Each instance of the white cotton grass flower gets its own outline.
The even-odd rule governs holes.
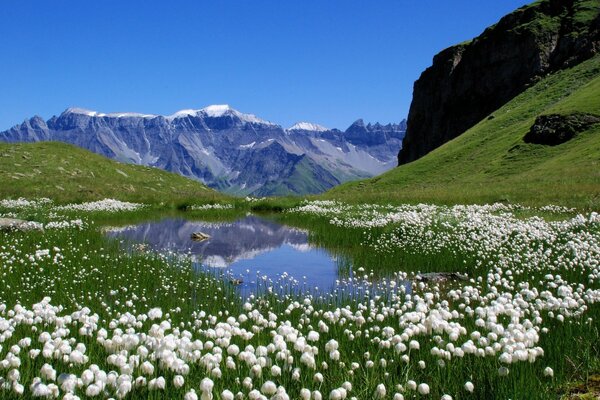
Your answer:
[[[302,388],[300,391],[300,396],[301,400],[310,400],[311,398],[311,394],[310,390],[306,388]]]
[[[376,388],[375,395],[378,398],[385,398],[387,392],[386,388],[384,384],[378,384]]]
[[[199,400],[197,395],[194,389],[190,389],[190,391],[186,392],[186,394],[184,396],[184,400]]]
[[[271,381],[265,381],[261,387],[261,392],[265,395],[270,395],[268,396],[274,395],[277,391],[277,387],[275,383]]]
[[[57,374],[56,370],[50,365],[46,363],[42,367],[40,371],[40,373],[41,377],[47,380],[54,381],[56,380]]]
[[[155,367],[149,361],[145,361],[141,366],[141,370],[144,375],[153,375],[155,370]]]
[[[152,309],[148,311],[147,316],[148,314],[148,319],[152,320],[161,319],[163,315],[162,311],[161,309],[157,307],[158,308],[152,308]]]
[[[474,385],[471,381],[467,381],[464,385],[465,390],[471,393],[474,391]]]
[[[213,388],[214,386],[214,382],[209,378],[203,378],[201,382],[200,383],[200,390],[204,393],[212,393]]]
[[[548,366],[543,371],[544,376],[547,377],[552,377],[554,376],[554,372],[552,368]]]
[[[155,378],[149,381],[148,384],[148,388],[151,390],[164,390],[166,386],[166,382],[165,378],[161,376],[162,377]]]
[[[221,399],[224,400],[232,400],[234,399],[234,395],[231,391],[227,390],[224,390],[221,394]]]
[[[184,386],[185,382],[185,381],[184,377],[180,375],[176,375],[173,379],[173,384],[175,388],[180,388]]]
[[[95,397],[101,394],[102,390],[101,386],[96,384],[92,384],[88,386],[85,391],[85,395],[88,397]]]
[[[418,385],[418,390],[419,394],[423,395],[427,395],[430,393],[430,389],[429,385],[425,383],[422,383]]]

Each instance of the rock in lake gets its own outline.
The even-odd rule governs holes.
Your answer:
[[[202,241],[206,240],[210,238],[210,235],[207,234],[202,232],[194,232],[196,233],[192,233],[191,238],[194,241]]]

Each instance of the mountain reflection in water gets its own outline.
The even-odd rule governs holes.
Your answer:
[[[313,246],[308,243],[308,232],[276,223],[270,220],[255,216],[248,216],[233,222],[206,222],[169,218],[155,222],[148,222],[133,226],[109,230],[107,234],[111,237],[147,244],[155,251],[169,251],[191,255],[193,259],[204,267],[221,268],[243,281],[242,286],[243,291],[257,287],[257,282],[265,279],[275,281],[291,281],[302,287],[310,288],[331,289],[338,278],[338,262],[327,250]],[[211,238],[200,242],[191,241],[191,235],[195,232],[207,233]]]

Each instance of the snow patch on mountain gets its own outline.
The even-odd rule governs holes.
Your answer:
[[[327,131],[330,129],[320,125],[308,122],[299,122],[287,129],[287,131],[302,130],[306,131],[323,132]]]

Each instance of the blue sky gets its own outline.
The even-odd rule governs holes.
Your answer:
[[[472,0],[438,1],[383,0],[379,1],[331,0],[142,1],[104,1],[5,1],[0,8],[0,129],[5,129],[36,114],[48,118],[73,105],[104,112],[128,111],[161,114],[170,114],[180,109],[201,108],[210,104],[229,104],[235,108],[287,126],[299,121],[308,121],[343,129],[359,117],[374,122],[397,122],[408,114],[413,83],[423,69],[430,65],[433,55],[444,48],[477,35],[503,15],[529,2],[516,0],[490,1]]]

